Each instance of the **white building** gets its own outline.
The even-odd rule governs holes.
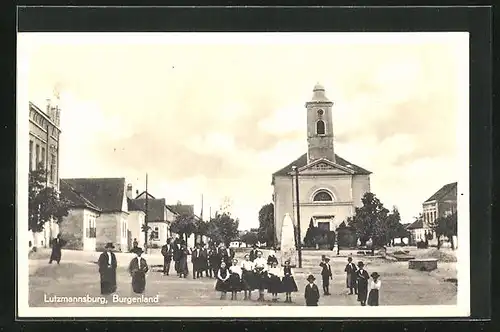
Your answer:
[[[335,231],[342,222],[354,215],[355,208],[362,205],[361,199],[365,193],[370,191],[370,172],[346,160],[335,154],[332,109],[333,103],[326,97],[324,88],[319,84],[314,87],[312,99],[305,104],[306,110],[306,116],[308,151],[297,159],[273,174],[272,178],[274,207],[276,244],[279,246],[281,242],[281,224],[286,213],[290,214],[296,227],[296,212],[297,208],[295,190],[296,182],[293,167],[297,167],[299,175],[299,199],[301,222],[301,241],[303,241],[311,219],[315,226],[328,230]]]

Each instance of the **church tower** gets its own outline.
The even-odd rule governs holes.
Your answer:
[[[324,87],[318,83],[314,86],[312,101],[306,102],[305,106],[307,109],[307,121],[308,163],[321,158],[324,158],[335,163],[334,140],[332,118],[332,109],[333,103],[326,97]]]

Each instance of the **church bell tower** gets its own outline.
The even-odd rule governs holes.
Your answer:
[[[324,87],[318,83],[314,87],[311,101],[306,102],[305,106],[307,109],[307,123],[308,163],[321,158],[324,158],[335,163],[334,140],[332,118],[332,109],[333,103],[326,97]]]

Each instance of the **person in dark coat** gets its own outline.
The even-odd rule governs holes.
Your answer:
[[[202,277],[202,272],[203,272],[205,268],[204,266],[204,262],[206,262],[206,254],[199,244],[197,244],[195,250],[194,249],[191,256],[191,260],[193,267],[193,279],[199,278]]]
[[[357,269],[356,265],[352,262],[352,257],[348,257],[348,263],[345,268],[346,276],[346,286],[350,291],[349,295],[350,294],[357,294]]]
[[[138,247],[138,243],[137,238],[134,238],[133,242],[133,246],[131,250],[130,251],[131,253],[135,253],[135,249],[136,251]]]
[[[283,288],[283,292],[287,293],[286,294],[286,298],[285,302],[288,303],[292,303],[291,294],[293,292],[297,292],[298,288],[293,276],[291,267],[290,266],[290,260],[286,260],[284,263],[283,274],[282,282]]]
[[[181,272],[180,267],[180,261],[182,254],[181,246],[180,241],[177,237],[174,241],[173,248],[173,252],[174,268],[178,276],[180,276]]]
[[[249,259],[252,263],[257,257],[257,246],[254,244],[252,247],[252,249],[249,254]]]
[[[188,262],[188,257],[190,253],[189,249],[183,241],[180,248],[179,269],[179,277],[182,278],[186,278],[189,273]]]
[[[132,278],[132,286],[133,292],[137,294],[141,294],[144,292],[146,283],[146,274],[149,270],[146,260],[141,256],[143,252],[142,248],[138,247],[135,251],[136,257],[132,259],[129,265],[128,270]]]
[[[209,269],[210,278],[214,277],[217,278],[217,272],[219,268],[220,261],[221,261],[218,254],[215,246],[213,246],[209,249],[208,256]]]
[[[49,262],[49,264],[52,264],[52,261],[56,261],[58,265],[59,264],[60,264],[61,257],[62,255],[61,251],[62,247],[66,244],[66,240],[61,239],[61,234],[58,234],[56,238],[53,239],[51,244],[52,246],[52,250]]]
[[[307,279],[308,283],[305,288],[305,295],[306,306],[318,306],[318,304],[320,296],[319,290],[317,286],[314,282],[315,281],[315,277],[313,275],[309,275]]]
[[[228,268],[226,266],[225,262],[221,262],[220,266],[216,274],[217,281],[215,287],[216,291],[220,291],[221,292],[221,296],[220,298],[221,300],[225,299],[227,291],[231,290],[230,289],[229,281],[230,275]]]
[[[361,303],[362,306],[365,306],[366,304],[368,288],[368,282],[369,278],[370,278],[368,273],[364,268],[364,263],[360,261],[359,263],[358,261],[358,271],[356,272],[357,280],[357,284],[358,296],[357,300]]]
[[[378,273],[374,271],[371,275],[372,279],[373,279],[370,283],[370,289],[367,302],[368,306],[379,306],[379,293],[381,285],[381,282],[379,278],[380,277]]]
[[[321,263],[319,264],[322,269],[321,273],[322,277],[322,281],[323,291],[326,296],[330,295],[329,290],[329,281],[332,280],[332,274],[331,267],[329,263],[329,259],[328,257],[324,257]]]
[[[170,268],[172,257],[173,259],[174,248],[175,250],[174,245],[172,239],[168,239],[166,244],[161,248],[161,254],[163,255],[164,259],[163,270],[163,274],[167,276],[169,275]]]
[[[101,254],[98,260],[99,271],[100,275],[101,293],[103,295],[107,295],[116,292],[117,287],[116,280],[116,274],[117,262],[115,254],[111,251],[116,247],[111,243],[107,243],[105,247],[105,251]]]

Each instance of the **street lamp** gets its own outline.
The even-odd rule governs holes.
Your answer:
[[[297,230],[298,240],[297,244],[298,254],[298,260],[299,268],[302,268],[302,256],[301,233],[300,214],[300,210],[299,189],[299,174],[298,169],[296,166],[292,166],[292,170],[293,170],[295,174],[296,184],[295,188],[296,192],[296,196],[297,216],[297,224],[298,232]]]

